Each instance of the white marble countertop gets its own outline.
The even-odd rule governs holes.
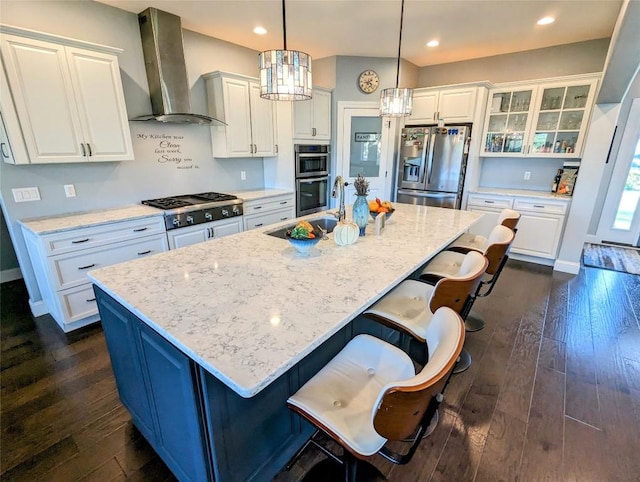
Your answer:
[[[288,241],[265,234],[292,222],[279,223],[261,231],[253,230],[89,272],[89,277],[122,304],[241,396],[252,397],[330,337],[482,217],[482,213],[398,204],[381,236],[373,235],[374,225],[369,223],[366,235],[350,246],[337,246],[332,239],[320,241],[307,256],[297,253]],[[323,217],[318,213],[305,218]]]
[[[293,195],[294,191],[290,190],[278,189],[272,189],[266,188],[262,189],[239,191],[232,191],[228,193],[236,196],[240,198],[245,202],[251,201],[289,194],[289,195]]]
[[[572,197],[569,196],[556,194],[551,192],[516,189],[490,188],[477,188],[469,191],[469,194],[487,194],[507,196],[514,196],[534,198],[552,199],[569,203]]]
[[[79,212],[53,216],[49,216],[19,220],[22,225],[36,234],[41,235],[81,228],[106,224],[116,222],[156,216],[163,216],[163,211],[152,207],[140,204],[141,205],[129,205],[116,208],[83,212]]]

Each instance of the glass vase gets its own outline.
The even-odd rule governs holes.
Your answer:
[[[365,195],[357,195],[355,201],[353,205],[353,221],[358,225],[359,229],[359,235],[364,237],[366,227],[368,222],[369,214],[369,209],[367,200]]]

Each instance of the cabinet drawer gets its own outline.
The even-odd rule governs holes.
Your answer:
[[[511,208],[513,204],[513,199],[508,197],[492,196],[480,195],[474,194],[470,194],[468,198],[468,205],[471,206],[471,205],[481,207],[479,206],[495,209],[500,209]]]
[[[514,209],[518,211],[528,211],[542,213],[561,214],[565,214],[567,207],[567,203],[550,200],[530,200],[516,199],[514,205]]]
[[[45,250],[48,255],[55,255],[103,245],[154,234],[165,233],[164,221],[163,217],[157,216],[151,218],[120,222],[85,228],[77,229],[43,236]]]
[[[146,237],[128,242],[118,243],[73,253],[55,256],[49,258],[51,270],[54,275],[57,290],[70,288],[88,282],[86,274],[89,270],[107,266],[165,251],[167,250],[167,244],[166,235],[160,234],[152,237]]]
[[[98,313],[96,300],[93,288],[93,284],[89,283],[81,286],[57,293],[63,314],[65,323],[71,323]]]
[[[245,216],[249,216],[253,214],[258,214],[270,211],[280,210],[286,207],[295,207],[295,201],[293,195],[283,195],[260,200],[245,202],[243,208]]]
[[[293,207],[267,213],[263,215],[244,216],[244,226],[245,230],[259,228],[280,222],[295,218],[295,213]]]

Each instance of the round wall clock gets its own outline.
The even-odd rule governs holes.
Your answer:
[[[374,92],[378,88],[379,84],[379,76],[375,71],[371,70],[365,70],[359,75],[358,80],[358,86],[360,90],[364,93],[369,94]]]

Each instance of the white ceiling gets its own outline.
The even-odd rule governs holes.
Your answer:
[[[419,66],[433,65],[552,46],[611,36],[623,0],[405,0],[402,57]],[[336,55],[378,57],[397,57],[401,0],[286,0],[287,48],[308,52],[315,59]],[[151,6],[181,16],[183,28],[260,51],[283,48],[281,0],[99,0],[103,3],[136,13]],[[557,20],[550,25],[538,26],[535,22],[543,16],[553,16]],[[266,27],[268,34],[260,36],[253,33],[253,28],[259,25]],[[431,39],[438,39],[441,45],[431,49],[424,45]]]

